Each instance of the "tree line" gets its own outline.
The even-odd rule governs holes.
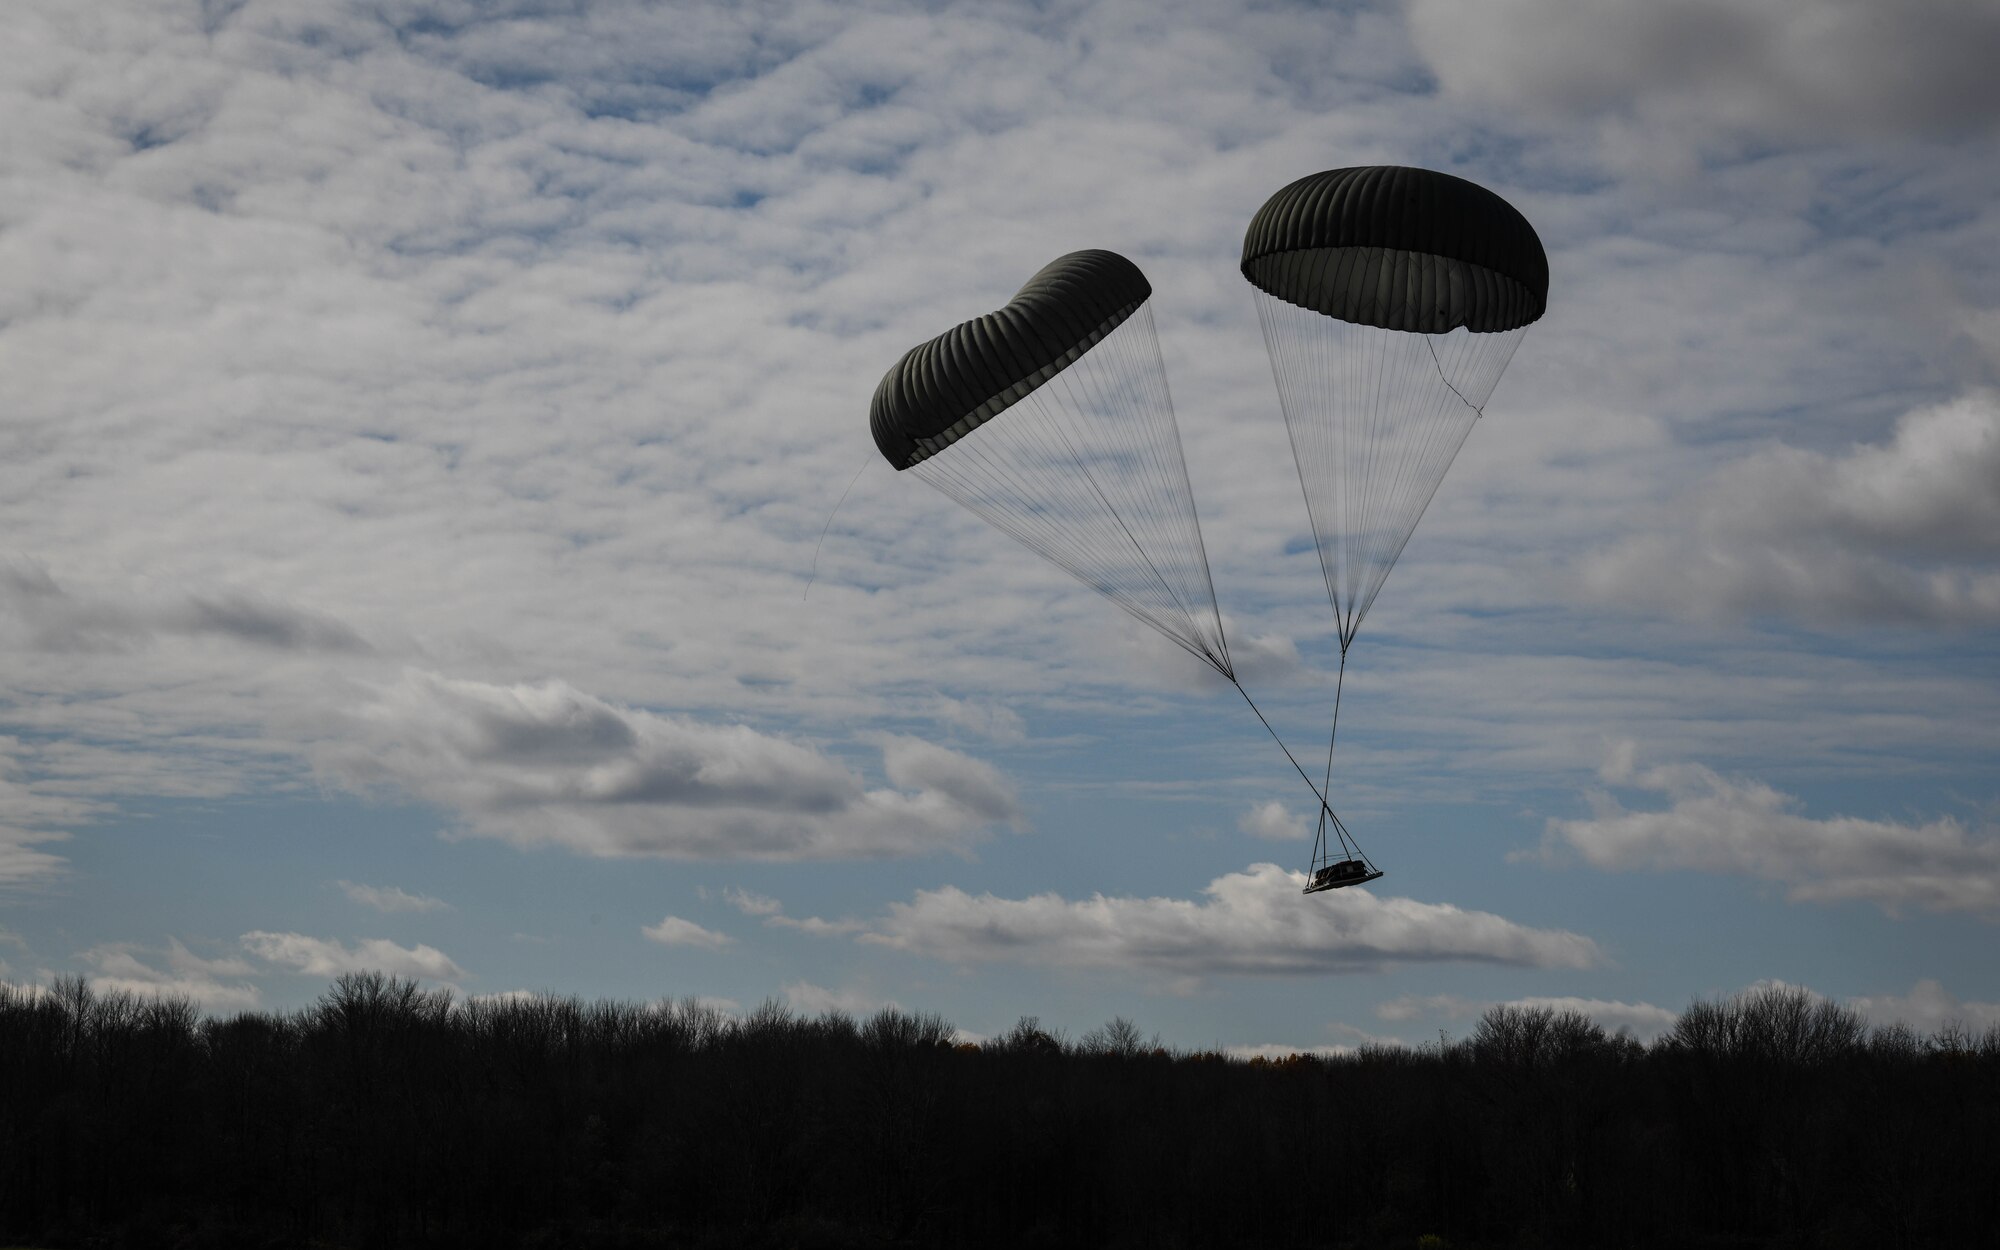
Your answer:
[[[189,1001],[96,991],[78,977],[38,990],[0,985],[0,1243],[60,1247],[705,1247],[1749,1247],[1922,1247],[1985,1244],[2000,1221],[2000,1030],[1870,1028],[1851,1009],[1784,986],[1694,1004],[1650,1047],[1568,1011],[1495,1007],[1461,1040],[1248,1062],[1159,1046],[1122,1018],[1072,1040],[1030,1018],[984,1044],[965,1043],[941,1016],[888,1009],[866,1018],[800,1015],[772,1002],[738,1018],[691,1000],[650,1004],[551,997],[469,1002],[394,976],[342,975],[306,1010],[206,1018]]]

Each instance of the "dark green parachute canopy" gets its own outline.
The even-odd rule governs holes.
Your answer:
[[[1151,294],[1151,286],[1138,267],[1118,253],[1086,249],[1064,255],[1042,268],[999,310],[964,323],[909,351],[882,379],[871,402],[870,425],[876,445],[894,468],[901,472],[942,450],[1050,380],[1127,319]]]
[[[1547,256],[1533,227],[1504,199],[1477,184],[1440,172],[1397,166],[1341,168],[1301,178],[1275,193],[1255,215],[1246,233],[1240,271],[1259,289],[1286,302],[1356,324],[1427,334],[1444,334],[1461,327],[1475,333],[1501,332],[1531,324],[1545,311],[1549,279]]]

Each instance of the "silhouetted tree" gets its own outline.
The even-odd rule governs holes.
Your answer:
[[[1031,1015],[983,1046],[964,1045],[942,1017],[899,1010],[805,1017],[774,1001],[736,1018],[694,1001],[591,1002],[555,995],[464,1002],[397,977],[344,975],[302,1012],[204,1019],[186,1002],[99,991],[73,977],[36,991],[0,985],[0,1238],[47,1245],[594,1246],[1407,1246],[1428,1235],[1457,1246],[1977,1245],[1997,1222],[1991,1125],[2000,1109],[2000,1031],[1867,1029],[1851,1011],[1783,985],[1691,1007],[1650,1050],[1577,1014],[1541,1008],[1496,1007],[1464,1041],[1239,1063],[1213,1053],[1172,1053],[1120,1016],[1070,1042]]]

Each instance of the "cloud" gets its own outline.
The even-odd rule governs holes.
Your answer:
[[[1856,996],[1846,1000],[1847,1005],[1876,1025],[1904,1024],[1920,1034],[1934,1035],[1952,1024],[1976,1031],[2000,1026],[2000,1003],[1962,1000],[1952,994],[1936,979],[1925,978],[1918,981],[1907,995]]]
[[[89,984],[101,991],[122,991],[148,997],[161,996],[189,999],[210,1010],[249,1010],[258,1006],[262,994],[247,978],[255,974],[252,966],[240,958],[205,959],[190,952],[178,939],[170,939],[166,949],[155,952],[134,944],[110,943],[84,950],[80,957],[91,969]]]
[[[1272,841],[1298,841],[1310,836],[1305,818],[1297,815],[1278,800],[1266,800],[1254,803],[1238,818],[1237,826],[1240,831],[1252,837]]]
[[[893,788],[868,788],[859,776],[816,750],[739,725],[720,725],[615,706],[559,682],[501,685],[406,670],[399,681],[382,689],[352,720],[360,745],[342,747],[327,756],[332,771],[356,786],[389,785],[461,813],[473,834],[502,837],[521,845],[555,844],[591,855],[773,860],[877,857],[957,849],[986,827],[1021,819],[1011,785],[993,767],[922,739],[881,736],[883,770]]]
[[[1226,1046],[1221,1052],[1232,1058],[1245,1062],[1259,1058],[1269,1061],[1279,1061],[1294,1055],[1312,1055],[1328,1057],[1338,1057],[1355,1053],[1355,1046],[1332,1044],[1304,1045],[1291,1045],[1279,1043],[1261,1043]]]
[[[1333,1057],[1353,1055],[1367,1048],[1407,1048],[1409,1044],[1401,1038],[1374,1033],[1346,1023],[1334,1022],[1325,1025],[1325,1031],[1344,1040],[1337,1042],[1296,1045],[1280,1043],[1264,1043],[1224,1046],[1223,1053],[1243,1061],[1260,1058],[1270,1061],[1282,1060],[1294,1054]]]
[[[1589,865],[1606,871],[1690,871],[1748,876],[1784,884],[1791,900],[1816,902],[1867,901],[1894,915],[1902,907],[2000,917],[2000,838],[1976,834],[1952,816],[1916,823],[1846,817],[1813,818],[1798,814],[1799,800],[1759,781],[1729,779],[1704,766],[1689,763],[1630,772],[1630,754],[1617,755],[1607,780],[1670,799],[1666,810],[1628,811],[1608,791],[1592,795],[1593,815],[1584,819],[1550,819],[1538,854],[1547,860],[1572,852]]]
[[[668,914],[655,925],[643,927],[642,931],[649,940],[668,946],[689,946],[707,949],[720,949],[733,943],[734,939],[727,934],[705,928],[694,922]]]
[[[764,922],[770,926],[794,930],[818,937],[843,936],[867,932],[871,929],[868,921],[856,919],[827,920],[816,916],[797,918],[780,915],[772,915]]]
[[[544,995],[536,991],[523,989],[510,990],[468,995],[466,1002],[478,1004],[503,1005],[522,1003],[531,1003],[542,999]]]
[[[766,917],[781,914],[783,905],[779,900],[732,886],[723,891],[724,900],[747,916]]]
[[[2000,393],[1982,391],[1905,414],[1886,444],[1859,444],[1838,455],[1774,445],[1725,466],[1661,511],[1654,525],[1580,559],[1573,574],[1587,599],[1687,619],[1715,621],[1778,615],[1829,628],[1863,622],[1947,626],[2000,625]]]
[[[153,601],[115,602],[107,599],[79,597],[62,588],[39,562],[17,559],[0,569],[0,609],[27,626],[29,649],[51,652],[88,652],[121,651],[143,646],[162,636],[212,639],[276,651],[327,653],[364,653],[372,648],[349,626],[327,615],[237,591],[188,595]]]
[[[1377,1006],[1374,1013],[1382,1019],[1401,1022],[1425,1018],[1465,1019],[1477,1017],[1499,1006],[1581,1014],[1612,1033],[1626,1032],[1642,1042],[1650,1042],[1671,1028],[1678,1018],[1678,1012],[1643,1002],[1636,1003],[1571,996],[1529,996],[1506,1000],[1480,1000],[1451,995],[1407,996],[1392,999]]]
[[[1027,740],[1026,722],[1018,713],[1003,704],[958,699],[939,694],[932,703],[932,715],[938,722],[1002,744],[1019,744]]]
[[[1989,68],[2000,43],[2000,12],[1958,0],[1907,0],[1888,6],[1865,0],[1821,0],[1808,4],[1737,5],[1709,0],[1412,0],[1407,13],[1412,37],[1447,89],[1487,102],[1574,120],[1616,115],[1752,135],[1812,138],[1946,136],[1992,131],[2000,117],[2000,90]]]
[[[1602,959],[1595,942],[1576,933],[1528,928],[1492,914],[1350,890],[1331,900],[1301,898],[1304,876],[1269,863],[1211,881],[1200,900],[1104,896],[1071,901],[1051,892],[1018,900],[966,893],[952,886],[918,892],[909,903],[895,903],[860,941],[964,964],[1004,963],[1145,971],[1171,978],[1193,979],[1224,975],[1313,976],[1374,970],[1397,962],[1464,961],[1546,967],[1585,967]]]
[[[795,1010],[806,1015],[822,1015],[833,1012],[840,1012],[852,1016],[870,1015],[884,1008],[895,1008],[901,1006],[895,1000],[859,991],[839,991],[826,988],[802,980],[784,985],[783,990],[787,1003]]]
[[[65,841],[71,834],[61,826],[85,823],[101,811],[100,806],[65,796],[49,794],[45,788],[15,780],[5,774],[13,770],[14,760],[0,753],[0,886],[45,882],[63,873],[67,862],[63,857],[39,848],[42,844]],[[0,751],[4,749],[8,740],[0,737]]]
[[[724,890],[724,899],[744,914],[762,919],[766,926],[790,929],[821,937],[846,935],[866,931],[869,926],[866,921],[852,920],[829,921],[818,917],[797,918],[784,915],[782,902],[774,898],[742,890],[735,886]]]
[[[384,939],[362,939],[351,948],[333,940],[315,938],[296,933],[256,931],[242,935],[239,943],[255,957],[285,970],[323,977],[333,977],[346,973],[376,971],[392,975],[455,982],[465,979],[467,974],[439,949],[421,944],[406,948]]]
[[[336,882],[351,901],[382,913],[418,913],[449,909],[449,904],[432,896],[414,894],[393,886],[373,886],[341,880]]]

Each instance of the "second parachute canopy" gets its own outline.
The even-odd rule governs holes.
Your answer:
[[[1271,196],[1246,231],[1240,271],[1251,282],[1340,643],[1342,679],[1348,647],[1527,329],[1545,310],[1549,277],[1546,254],[1531,224],[1501,197],[1469,181],[1429,170],[1388,166],[1336,169],[1301,178]],[[1358,883],[1380,875],[1324,803],[1307,892]]]

